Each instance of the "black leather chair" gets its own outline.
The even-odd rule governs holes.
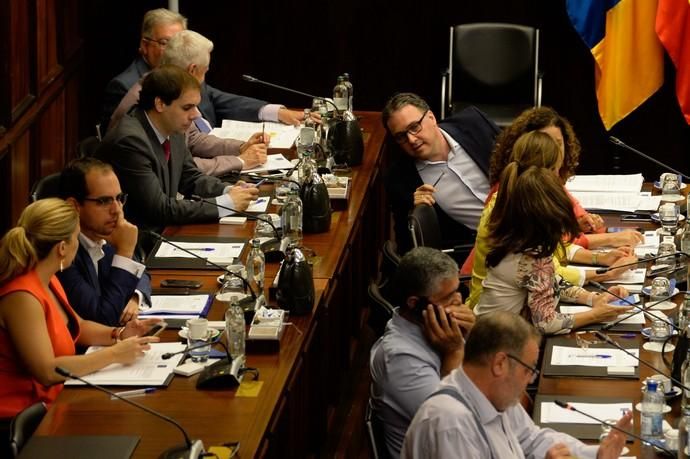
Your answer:
[[[33,186],[31,190],[30,197],[31,202],[50,197],[59,197],[60,177],[60,172],[51,174],[38,180]]]
[[[371,281],[368,288],[368,293],[370,300],[370,310],[368,320],[368,324],[375,334],[376,338],[382,336],[385,330],[386,325],[393,315],[394,306],[392,304],[384,295],[382,291],[383,287],[374,281]]]
[[[10,425],[10,450],[14,457],[18,456],[20,451],[31,437],[40,423],[47,411],[45,405],[41,402],[32,405],[25,409],[15,416]]]
[[[441,118],[454,113],[470,105],[475,105],[500,127],[509,126],[515,117],[525,109],[541,105],[541,90],[542,80],[539,68],[539,29],[515,24],[501,23],[473,23],[451,26],[450,31],[448,69],[443,73],[441,93]]]
[[[380,421],[377,418],[374,412],[371,399],[369,399],[367,405],[365,413],[365,424],[368,436],[371,454],[374,459],[385,459],[389,457],[388,453],[385,447],[385,443],[383,437],[383,428]]]
[[[79,157],[81,158],[94,156],[97,150],[101,143],[100,137],[95,136],[90,136],[80,141],[77,145],[77,152]]]

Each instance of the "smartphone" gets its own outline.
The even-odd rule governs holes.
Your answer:
[[[439,323],[440,319],[439,313],[435,304],[430,302],[428,298],[429,297],[421,296],[417,300],[414,310],[418,316],[420,321],[423,322],[423,312],[428,308],[426,307],[431,303],[436,314],[436,318]]]
[[[160,282],[160,287],[173,288],[184,288],[197,289],[201,287],[202,283],[198,281],[178,279],[165,279]]]
[[[642,232],[642,228],[638,227],[608,227],[607,230],[608,233],[613,233],[631,230],[639,232]]]
[[[147,332],[142,336],[158,336],[162,331],[166,329],[168,324],[165,322],[160,322],[155,325]]]
[[[622,221],[641,221],[650,222],[652,221],[651,216],[638,214],[625,214],[620,217]]]

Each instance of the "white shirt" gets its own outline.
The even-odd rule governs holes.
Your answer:
[[[479,222],[490,187],[487,178],[479,167],[466,152],[461,145],[441,129],[442,133],[450,145],[450,149],[447,161],[416,161],[416,168],[424,184],[433,184],[441,177],[440,181],[436,185],[437,192],[434,194],[434,198],[443,211],[455,220],[473,230],[477,229]]]
[[[415,416],[407,432],[400,458],[450,458],[475,459],[543,458],[548,450],[557,443],[565,443],[574,457],[583,458],[595,458],[599,445],[587,445],[568,435],[537,426],[519,404],[514,405],[502,412],[498,411],[467,376],[461,368],[453,370],[441,383],[440,388],[450,388],[458,392],[467,405],[462,403],[449,395],[436,395],[426,400]]]

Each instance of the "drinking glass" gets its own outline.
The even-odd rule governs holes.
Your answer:
[[[660,179],[660,186],[662,190],[662,195],[678,195],[680,190],[680,179],[678,175],[673,173],[662,173]]]
[[[663,230],[674,235],[678,227],[679,217],[679,208],[676,204],[670,203],[664,203],[659,208],[659,219]]]
[[[666,299],[670,293],[670,282],[668,278],[662,276],[658,276],[652,280],[650,288],[650,302],[652,303]]]
[[[669,325],[666,321],[659,319],[654,319],[651,324],[650,341],[663,342],[669,335]]]

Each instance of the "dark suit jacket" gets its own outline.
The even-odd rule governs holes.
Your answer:
[[[98,158],[113,165],[124,192],[129,193],[129,198],[124,208],[127,219],[141,227],[158,230],[168,225],[175,225],[218,220],[218,211],[216,207],[207,203],[175,199],[178,192],[185,196],[198,195],[205,197],[213,197],[221,195],[226,185],[218,179],[205,175],[197,168],[185,143],[185,134],[170,135],[171,149],[170,163],[166,163],[164,151],[143,110],[135,108],[132,112],[123,117],[121,121],[104,139],[96,154]]]
[[[73,264],[62,272],[58,272],[57,276],[61,283],[74,310],[84,319],[95,321],[110,326],[117,326],[122,312],[124,308],[137,289],[143,293],[147,301],[150,302],[151,288],[149,275],[145,274],[140,278],[120,268],[111,266],[115,253],[114,248],[108,244],[103,245],[104,256],[98,263],[98,275],[94,268],[93,263],[86,249],[80,244],[76,255]]]
[[[244,121],[259,121],[258,112],[267,102],[252,98],[224,92],[214,88],[204,82],[201,89],[201,101],[198,107],[204,117],[214,126],[219,126],[223,119],[232,119]],[[110,118],[122,99],[133,85],[144,77],[151,69],[141,56],[138,56],[126,70],[111,80],[106,86],[101,121],[101,128],[104,135],[110,122]]]
[[[412,247],[408,224],[408,215],[413,207],[413,195],[415,190],[423,184],[415,165],[415,160],[408,155],[388,136],[388,147],[391,152],[390,167],[386,175],[385,182],[389,200],[392,209],[396,239],[400,253],[404,253]],[[476,107],[469,107],[440,122],[439,126],[461,145],[471,158],[485,174],[488,180],[489,158],[494,145],[495,138],[501,130]],[[434,205],[439,220],[444,246],[448,247],[463,243],[470,243],[474,241],[475,232],[448,216],[439,206]]]

